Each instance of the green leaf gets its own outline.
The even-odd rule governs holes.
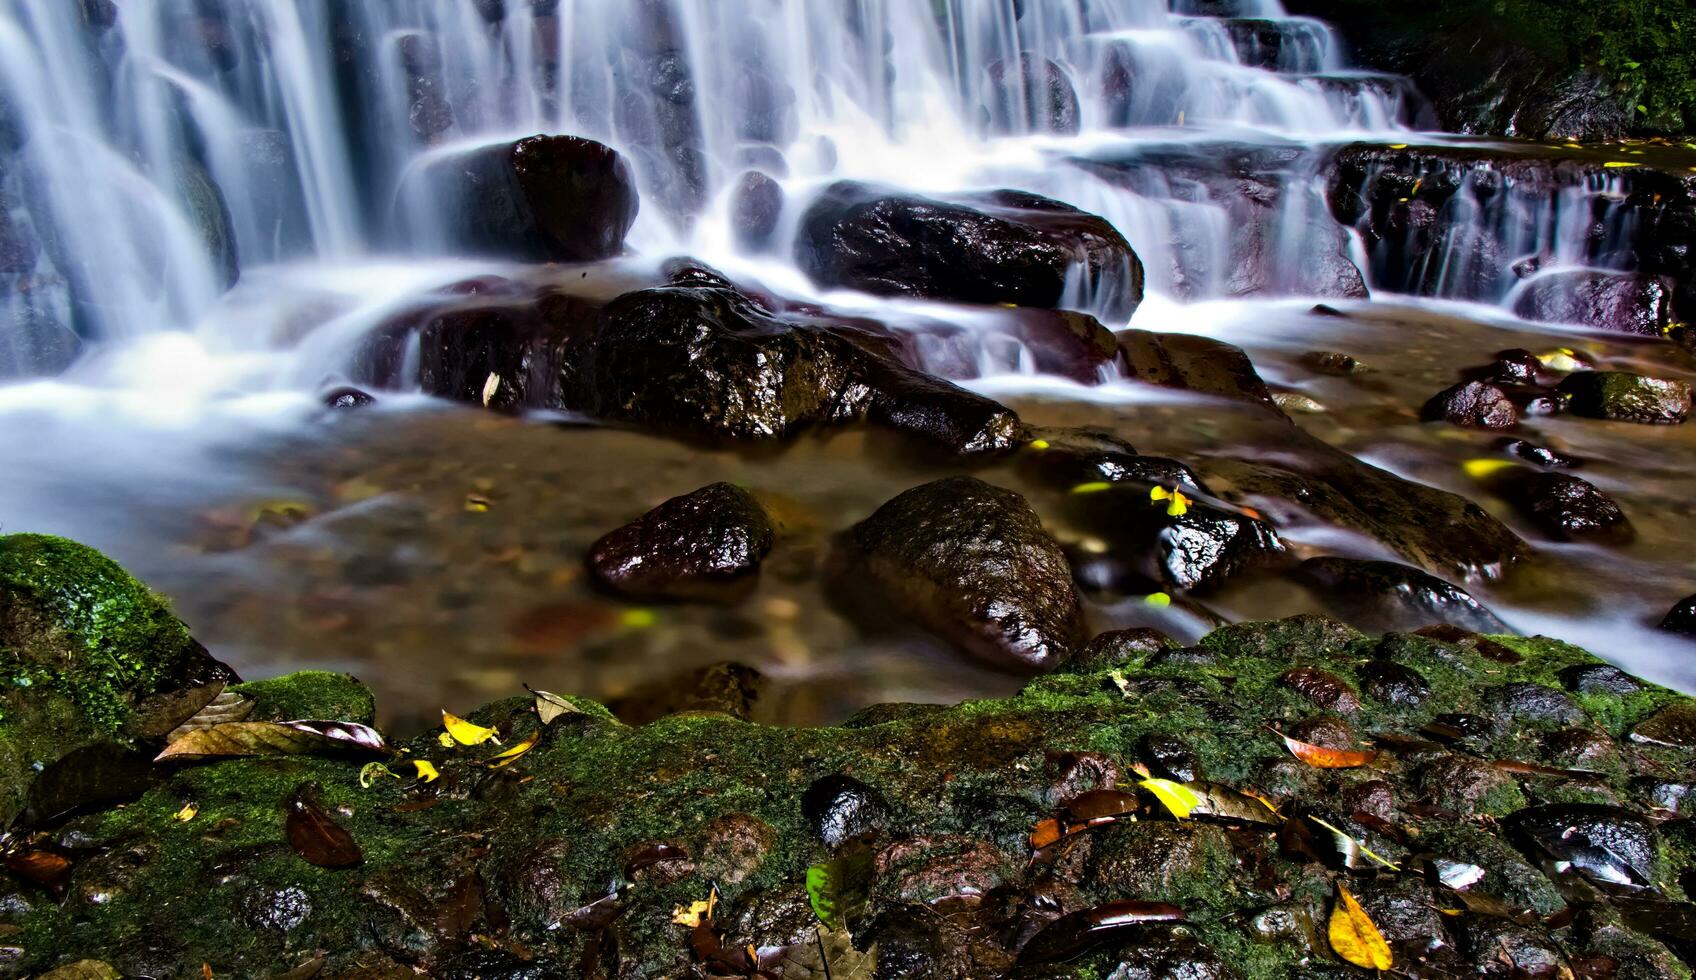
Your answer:
[[[853,850],[834,860],[809,867],[806,874],[806,887],[811,907],[820,922],[833,929],[845,929],[850,919],[862,912],[868,903],[873,875],[873,859],[869,850],[861,848]]]

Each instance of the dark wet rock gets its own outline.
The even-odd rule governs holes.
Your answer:
[[[1092,752],[1068,752],[1051,755],[1047,760],[1049,776],[1045,797],[1057,806],[1066,804],[1084,793],[1099,790],[1109,790],[1118,785],[1124,774],[1119,764],[1110,757]]]
[[[1524,801],[1511,777],[1482,760],[1467,755],[1447,755],[1423,766],[1415,773],[1414,782],[1421,795],[1446,808],[1462,814],[1478,812],[1494,815],[1501,815],[1523,805]]]
[[[1333,351],[1311,351],[1302,355],[1302,364],[1317,373],[1338,377],[1347,377],[1359,375],[1369,370],[1363,363],[1351,355]]]
[[[1518,423],[1518,413],[1513,402],[1500,387],[1478,381],[1471,381],[1456,385],[1435,395],[1421,410],[1421,418],[1426,421],[1444,421],[1461,426],[1498,429],[1509,428]]]
[[[1521,978],[1553,978],[1572,975],[1559,943],[1544,929],[1481,916],[1468,916],[1459,926],[1458,933],[1462,947],[1477,965],[1479,975]]]
[[[375,397],[359,389],[351,387],[339,387],[326,392],[321,399],[326,408],[338,410],[346,410],[362,408],[375,404]]]
[[[1503,451],[1524,461],[1548,469],[1569,469],[1582,465],[1580,460],[1564,452],[1523,439],[1511,439],[1500,444]]]
[[[1191,934],[1170,927],[1153,927],[1139,932],[1110,955],[1107,960],[1106,980],[1238,980],[1241,974],[1215,951],[1199,941]]]
[[[1066,666],[1069,671],[1084,673],[1127,667],[1161,651],[1176,646],[1176,642],[1160,631],[1150,628],[1134,628],[1111,631],[1097,635],[1075,653]]]
[[[900,902],[926,906],[948,899],[978,899],[1017,880],[1019,863],[990,843],[970,838],[942,837],[905,840],[884,848],[876,855],[875,866],[879,876],[878,889]]]
[[[608,707],[626,724],[640,725],[668,715],[697,712],[713,712],[747,720],[759,698],[765,678],[756,669],[732,662],[720,662],[671,678],[639,686],[622,696],[609,702]]]
[[[783,318],[724,283],[644,289],[615,299],[597,317],[581,357],[567,381],[564,405],[603,418],[712,438],[750,440],[784,438],[812,425],[872,420],[964,453],[1003,451],[1016,445],[1018,418],[999,404],[912,370],[887,357],[887,345],[840,322]]]
[[[1504,393],[1515,408],[1521,418],[1543,418],[1556,416],[1566,411],[1570,401],[1569,396],[1555,387],[1536,385],[1520,385],[1505,388]]]
[[[1373,632],[1415,629],[1435,623],[1446,623],[1481,633],[1508,633],[1512,631],[1488,609],[1462,589],[1411,566],[1390,562],[1324,557],[1306,560],[1299,568],[1302,576],[1330,610],[1356,627]]]
[[[1318,715],[1303,720],[1289,727],[1286,735],[1297,740],[1327,748],[1351,751],[1359,748],[1358,738],[1351,726],[1341,719],[1331,715]]]
[[[1092,315],[1067,310],[1025,309],[1009,310],[1005,316],[1007,335],[1021,342],[1039,372],[1063,376],[1082,384],[1093,385],[1101,383],[1104,376],[1115,376],[1118,353],[1114,335]]]
[[[745,490],[728,483],[717,483],[665,502],[633,522],[607,534],[594,544],[587,560],[597,582],[622,595],[640,599],[732,601],[746,594],[775,538],[772,522],[759,502]]]
[[[1206,774],[1200,760],[1191,747],[1178,737],[1166,734],[1152,733],[1144,736],[1138,747],[1138,756],[1157,777],[1187,783],[1206,779]]]
[[[9,325],[0,326],[0,379],[41,375],[55,375],[65,371],[83,351],[83,339],[57,319],[37,309],[21,305],[14,309]]]
[[[1643,689],[1643,684],[1622,670],[1610,664],[1597,663],[1573,666],[1562,671],[1560,677],[1564,685],[1571,691],[1578,694],[1604,694],[1616,696],[1624,696]]]
[[[1262,521],[1201,501],[1189,501],[1182,514],[1173,514],[1168,504],[1151,498],[1149,490],[1135,484],[1117,483],[1067,495],[1069,521],[1100,546],[1071,549],[1080,582],[1090,588],[1132,594],[1145,594],[1169,587],[1185,590],[1219,587],[1236,575],[1281,561],[1286,548],[1275,530]]]
[[[453,215],[454,245],[489,254],[532,261],[593,261],[622,253],[624,239],[637,214],[638,201],[634,174],[622,155],[600,143],[570,136],[538,136],[451,154],[421,169],[400,192],[401,204]]]
[[[1376,879],[1369,884],[1361,884],[1357,900],[1393,949],[1429,953],[1451,945],[1439,908],[1441,903],[1431,886],[1409,876]]]
[[[1519,348],[1499,352],[1491,364],[1475,372],[1469,372],[1473,379],[1503,385],[1536,385],[1544,370],[1540,361],[1533,352]]]
[[[40,244],[30,228],[16,221],[0,201],[0,275],[22,275],[31,272],[35,267],[40,250]]]
[[[1685,748],[1696,748],[1696,709],[1686,702],[1680,701],[1664,707],[1636,725],[1629,735],[1634,742]]]
[[[1275,402],[1247,356],[1240,348],[1210,338],[1189,334],[1162,334],[1144,330],[1124,330],[1117,333],[1120,366],[1127,377],[1161,387],[1259,403],[1278,412]]]
[[[757,171],[749,171],[742,176],[733,194],[731,220],[733,233],[739,246],[749,251],[761,251],[771,247],[781,218],[784,204],[783,188],[772,177]]]
[[[19,814],[36,775],[73,751],[111,741],[132,747],[138,739],[159,739],[216,697],[236,675],[198,644],[162,600],[101,554],[63,539],[15,533],[0,538],[0,642],[13,677],[0,698],[0,817],[9,822]],[[50,817],[77,802],[62,791]]]
[[[778,832],[764,820],[749,814],[736,812],[715,819],[700,830],[696,848],[697,864],[702,873],[727,884],[739,884],[757,873],[777,843]],[[804,798],[803,807],[816,832],[832,847],[839,841],[873,828],[875,792],[848,779],[852,785],[830,790],[822,782],[813,788],[821,793],[835,792],[822,803],[823,811],[814,811],[819,802],[811,795]]]
[[[567,975],[567,963],[550,957],[525,958],[507,950],[495,949],[476,949],[462,953],[441,964],[432,973],[443,980],[544,980]]]
[[[1037,195],[1012,191],[934,200],[855,182],[840,182],[827,189],[804,215],[796,248],[797,262],[820,286],[853,288],[882,295],[911,295],[968,302],[1056,308],[1066,301],[1068,286],[1079,274],[1106,319],[1126,319],[1143,299],[1143,268],[1123,236],[1102,218]]]
[[[1634,274],[1579,270],[1544,274],[1531,281],[1514,302],[1513,309],[1516,315],[1535,321],[1580,325],[1609,331],[1661,337],[1672,318],[1672,288],[1669,282],[1659,277]]]
[[[1591,769],[1614,764],[1618,759],[1618,751],[1614,742],[1606,733],[1586,728],[1562,728],[1544,734],[1539,741],[1543,760],[1556,767],[1586,769]]]
[[[1139,454],[1128,444],[1113,438],[1092,438],[1089,433],[1043,431],[1027,445],[1018,460],[1021,470],[1040,482],[1059,489],[1071,489],[1084,484],[1128,482],[1145,486],[1180,487],[1210,495],[1210,491],[1191,468],[1176,460]]]
[[[1359,696],[1346,681],[1332,673],[1313,667],[1298,667],[1286,672],[1278,678],[1278,684],[1293,691],[1322,710],[1344,714],[1350,714],[1360,709]]]
[[[985,108],[991,130],[998,133],[1054,133],[1073,136],[1080,131],[1081,119],[1077,93],[1065,70],[1053,61],[1031,53],[1020,55],[1015,64],[997,60],[986,68],[988,103]]]
[[[1417,670],[1389,660],[1372,660],[1361,665],[1356,671],[1363,693],[1369,697],[1395,708],[1418,707],[1431,697],[1431,685]]]
[[[1675,605],[1661,622],[1659,628],[1664,631],[1685,636],[1696,637],[1696,594]]]
[[[1634,533],[1628,519],[1611,497],[1587,481],[1562,472],[1518,473],[1502,482],[1503,492],[1523,515],[1546,534],[1558,540],[1595,540],[1605,543],[1623,543],[1632,540]]]
[[[1654,826],[1643,817],[1616,807],[1591,804],[1550,804],[1514,812],[1504,823],[1515,842],[1531,858],[1553,863],[1555,872],[1576,874],[1598,884],[1632,888],[1647,887],[1653,882],[1660,844]]]
[[[845,541],[850,576],[863,582],[886,603],[973,656],[999,667],[1025,671],[1049,670],[1067,658],[1083,636],[1082,610],[1064,555],[1020,495],[969,477],[953,477],[914,488],[893,499],[852,530]]]
[[[1484,692],[1484,700],[1495,717],[1525,723],[1572,725],[1587,722],[1589,718],[1573,697],[1564,692],[1538,684],[1518,682],[1496,686]]]
[[[1648,807],[1664,810],[1681,817],[1689,817],[1696,806],[1696,785],[1687,782],[1646,777],[1633,780],[1631,787],[1634,797]]]
[[[894,815],[884,797],[875,789],[849,776],[833,775],[814,782],[806,791],[801,800],[802,813],[814,835],[829,848],[836,849],[851,841],[874,835],[889,828]]]
[[[1205,824],[1144,821],[1116,823],[1097,832],[1087,870],[1081,884],[1102,900],[1131,899],[1168,902],[1181,906],[1222,885],[1233,863],[1228,837],[1221,828]]]
[[[1691,386],[1685,381],[1659,379],[1620,372],[1582,371],[1568,376],[1560,385],[1560,390],[1570,395],[1572,411],[1588,417],[1648,424],[1675,424],[1684,422],[1690,415],[1692,400]]]

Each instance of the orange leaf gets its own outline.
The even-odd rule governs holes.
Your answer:
[[[1337,887],[1338,895],[1328,926],[1328,939],[1334,951],[1342,958],[1350,963],[1367,969],[1388,970],[1393,964],[1392,954],[1381,932],[1353,896],[1339,883]]]
[[[1064,830],[1058,819],[1048,818],[1038,822],[1028,838],[1033,849],[1039,850],[1052,844],[1064,837]]]
[[[1305,742],[1278,733],[1290,751],[1296,758],[1315,768],[1335,769],[1352,768],[1368,765],[1378,757],[1378,751],[1353,751],[1334,749]]]

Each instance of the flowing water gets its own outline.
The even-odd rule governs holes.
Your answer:
[[[1298,419],[1311,433],[1400,475],[1476,496],[1459,464],[1488,449],[1488,437],[1418,424],[1418,403],[1503,347],[1581,346],[1602,360],[1689,377],[1691,362],[1670,347],[1514,320],[1508,263],[1534,255],[1546,269],[1618,263],[1593,243],[1632,235],[1629,211],[1593,213],[1596,185],[1460,199],[1466,222],[1510,244],[1483,276],[1475,253],[1456,246],[1413,274],[1393,268],[1329,215],[1323,170],[1329,151],[1351,141],[1442,142],[1419,95],[1401,79],[1352,69],[1337,35],[1266,0],[721,0],[0,0],[0,362],[21,376],[0,389],[0,524],[74,536],[106,550],[171,596],[204,641],[250,676],[321,665],[359,672],[402,723],[531,684],[612,697],[719,659],[753,663],[777,682],[760,712],[779,721],[831,720],[879,699],[939,700],[1007,691],[1017,684],[920,643],[863,637],[833,611],[813,572],[833,533],[951,464],[887,450],[878,435],[855,429],[805,438],[783,452],[713,452],[616,429],[503,418],[400,393],[365,414],[325,414],[318,397],[347,376],[361,337],[408,302],[449,282],[498,273],[606,296],[649,282],[664,257],[688,254],[775,292],[886,320],[951,323],[953,374],[1041,422],[1109,426],[1144,449],[1194,461],[1277,438],[1229,407],[1111,378],[1091,387],[1043,375],[1000,311],[818,291],[787,257],[741,250],[730,222],[731,190],[748,168],[779,178],[788,199],[780,241],[819,188],[846,176],[929,194],[1016,186],[1102,214],[1124,233],[1148,267],[1149,295],[1129,326],[1205,333],[1246,347],[1269,382],[1312,396],[1329,410]],[[1569,637],[1659,679],[1696,690],[1686,648],[1644,627],[1696,584],[1689,486],[1696,450],[1691,431],[1552,419],[1532,432],[1592,459],[1589,478],[1617,494],[1641,532],[1631,549],[1544,546],[1531,572],[1474,588],[1517,628]],[[454,253],[453,211],[419,190],[418,173],[464,149],[542,132],[606,141],[634,162],[643,198],[627,258],[590,267],[527,267]],[[748,603],[736,610],[632,609],[598,596],[583,583],[581,554],[596,537],[662,500],[719,478],[744,482],[779,500],[793,533]],[[1226,618],[1312,609],[1313,597],[1269,584],[1232,590],[1213,605]],[[1091,602],[1092,626],[1148,622],[1193,637],[1202,620],[1125,603]],[[1344,350],[1379,368],[1365,384],[1304,373],[1300,353]],[[1299,522],[1283,529],[1299,549],[1374,556],[1378,546]],[[1069,80],[1076,102],[1056,114],[1048,64]],[[1308,313],[1317,295],[1355,315],[1345,320]],[[1390,298],[1417,281],[1442,302]],[[1359,300],[1357,265],[1380,301]],[[1022,487],[1012,466],[988,476]],[[1080,289],[1069,305],[1101,312]]]

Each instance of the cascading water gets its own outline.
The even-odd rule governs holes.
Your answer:
[[[184,470],[221,469],[239,444],[295,439],[320,390],[344,380],[371,329],[445,284],[492,276],[566,280],[610,298],[667,256],[689,255],[788,296],[911,329],[920,366],[1012,396],[1056,392],[1078,404],[1137,406],[1150,397],[1106,368],[1093,389],[1044,375],[1044,359],[1004,311],[823,289],[800,269],[789,246],[809,201],[844,178],[938,196],[1016,187],[1104,216],[1142,257],[1149,293],[1135,326],[1229,333],[1277,380],[1281,356],[1327,335],[1289,310],[1386,291],[1514,306],[1524,277],[1567,268],[1637,269],[1629,248],[1643,209],[1594,203],[1628,196],[1623,185],[1576,177],[1555,188],[1507,175],[1504,193],[1457,168],[1432,220],[1404,241],[1363,217],[1424,199],[1368,168],[1339,180],[1331,158],[1345,143],[1440,143],[1421,97],[1401,78],[1352,69],[1330,27],[1258,0],[736,0],[0,0],[0,375],[66,375],[0,390],[3,449],[31,472],[3,500],[23,522],[69,531],[119,549],[133,526],[113,517],[136,483],[171,484],[148,513],[182,510],[182,499],[223,500],[288,477],[241,475],[185,481]],[[634,256],[582,272],[469,254],[458,215],[429,179],[480,149],[539,134],[568,134],[607,143],[632,164],[642,205],[627,240]],[[752,247],[736,233],[736,200],[750,170],[770,176],[782,192],[775,247]],[[1365,442],[1356,451],[1435,484],[1455,483],[1427,457]],[[1072,282],[1062,303],[1124,328],[1111,299]],[[183,571],[159,559],[157,573],[180,592],[253,568]],[[1522,328],[1499,310],[1460,311],[1505,330]],[[99,516],[60,488],[96,486]],[[1357,207],[1340,200],[1358,185],[1388,188]],[[1270,297],[1309,297],[1299,308],[1262,302]]]

